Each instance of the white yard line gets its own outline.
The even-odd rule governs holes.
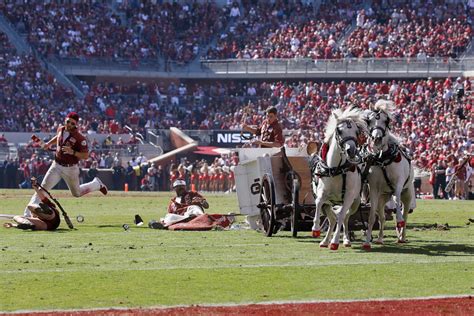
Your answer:
[[[368,262],[366,260],[362,261],[340,262],[326,262],[294,263],[296,262],[275,264],[268,263],[262,264],[246,264],[214,265],[212,267],[206,266],[178,266],[174,267],[170,266],[146,267],[140,267],[128,269],[125,271],[150,271],[173,270],[191,269],[202,270],[229,269],[242,268],[263,268],[296,267],[313,267],[336,266],[361,265],[379,265],[394,264],[393,260],[381,261],[372,261]],[[46,273],[84,272],[86,270],[90,272],[114,272],[124,271],[123,267],[106,267],[82,266],[75,268],[68,269],[66,268],[42,269],[0,270],[0,274],[39,273],[37,272]],[[474,258],[471,257],[466,260],[453,260],[433,261],[433,259],[415,260],[405,263],[408,264],[435,264],[458,263],[474,263]],[[146,258],[150,260],[154,258]]]

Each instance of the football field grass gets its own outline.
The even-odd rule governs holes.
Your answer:
[[[474,201],[418,201],[418,207],[408,220],[407,244],[400,245],[395,242],[394,222],[388,222],[384,246],[374,245],[370,253],[361,249],[361,232],[356,232],[357,239],[351,248],[340,248],[337,252],[319,248],[318,241],[309,237],[310,232],[300,232],[298,238],[292,238],[289,232],[280,231],[274,237],[268,238],[257,232],[248,230],[193,232],[179,232],[148,229],[147,224],[150,219],[158,220],[164,215],[171,193],[125,193],[111,192],[106,197],[96,194],[74,199],[67,191],[52,191],[72,218],[77,229],[69,230],[63,221],[56,232],[39,232],[0,228],[0,311],[166,306],[177,305],[247,303],[251,302],[350,299],[402,298],[474,294],[474,223],[468,225],[470,217],[474,217]],[[0,214],[21,214],[31,194],[31,190],[0,190],[1,206]],[[236,195],[207,194],[211,213],[239,212]],[[133,224],[134,214],[140,214],[146,224],[139,228]],[[436,224],[449,224],[449,230],[442,230],[432,227]],[[80,214],[86,220],[79,224],[75,217]],[[122,227],[123,223],[131,226],[127,232]],[[7,221],[0,218],[0,225]]]

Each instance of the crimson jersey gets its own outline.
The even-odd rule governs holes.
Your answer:
[[[203,196],[196,192],[188,191],[183,196],[177,197],[172,198],[169,203],[168,208],[168,213],[175,213],[173,214],[183,215],[186,211],[188,206],[195,205],[199,205],[200,207],[200,203],[193,203],[192,200],[197,197],[198,198],[202,201],[203,200],[204,200]]]
[[[74,151],[79,152],[88,152],[87,141],[85,137],[76,130],[74,132],[70,133],[66,131],[64,126],[58,128],[57,133],[57,147],[55,156],[55,160],[59,163],[68,165],[77,164],[79,160],[76,156],[68,154],[63,153],[61,149],[62,146],[70,146]]]
[[[257,132],[256,134],[257,136],[261,136],[261,141],[270,142],[276,142],[280,144],[280,146],[283,146],[284,142],[282,131],[281,127],[277,119],[274,123],[270,124],[268,120],[266,118],[261,125],[257,128]]]

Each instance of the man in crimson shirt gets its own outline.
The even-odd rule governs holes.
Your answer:
[[[176,196],[171,199],[168,206],[168,214],[161,221],[164,226],[159,228],[163,228],[175,223],[185,220],[192,217],[198,216],[204,214],[204,209],[208,209],[209,205],[205,198],[200,194],[196,192],[186,190],[186,183],[183,179],[179,178],[173,182],[173,188],[176,192]]]
[[[90,192],[101,191],[105,196],[107,193],[107,188],[99,178],[95,177],[91,182],[80,185],[79,176],[79,169],[78,164],[79,160],[84,160],[88,158],[89,154],[86,138],[78,131],[78,127],[79,115],[74,112],[70,112],[65,119],[65,124],[59,127],[55,136],[51,140],[46,143],[42,144],[43,149],[48,150],[53,144],[57,145],[54,160],[47,172],[41,184],[48,191],[54,187],[62,178],[66,182],[73,196],[79,197]],[[31,215],[30,210],[39,207],[40,198],[35,192],[24,212],[25,217]]]
[[[277,111],[275,107],[271,107],[266,110],[267,116],[260,126],[256,127],[245,124],[242,125],[242,129],[256,135],[261,137],[257,140],[253,143],[263,148],[278,147],[283,146],[284,142],[283,136],[282,129],[278,121],[277,115]]]

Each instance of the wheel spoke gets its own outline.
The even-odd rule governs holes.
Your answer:
[[[260,193],[260,213],[265,234],[267,237],[271,237],[274,232],[275,227],[273,209],[274,208],[273,201],[274,197],[272,195],[272,190],[271,183],[269,183],[267,179],[264,179],[262,185]]]
[[[267,205],[268,203],[268,198],[267,198],[265,190],[262,190],[262,197],[263,203],[264,201]]]

